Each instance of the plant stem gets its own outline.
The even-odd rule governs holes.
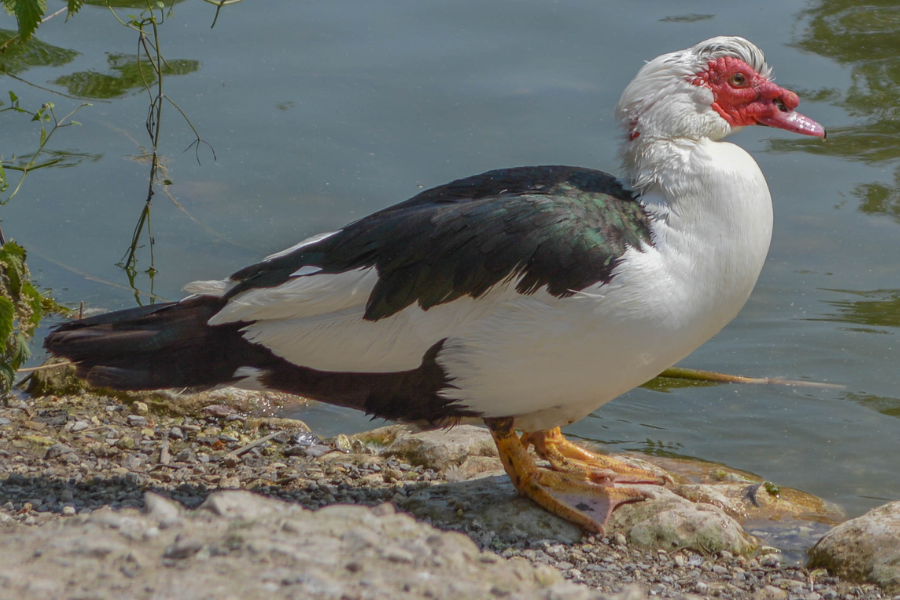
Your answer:
[[[671,367],[660,374],[659,377],[715,382],[731,383],[783,385],[797,387],[811,387],[825,389],[846,389],[844,385],[819,382],[790,380],[778,378],[753,378],[726,374],[709,371],[691,369],[679,367]]]

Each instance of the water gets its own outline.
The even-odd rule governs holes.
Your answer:
[[[900,9],[889,2],[763,0],[755,3],[479,0],[448,3],[293,2],[286,0],[228,6],[210,30],[214,8],[202,2],[182,2],[160,30],[162,50],[175,72],[164,80],[166,91],[215,150],[183,151],[194,139],[174,107],[165,105],[160,143],[171,185],[153,201],[156,279],[140,274],[135,284],[143,292],[177,300],[182,285],[196,279],[220,278],[272,252],[449,180],[495,168],[531,164],[574,164],[616,171],[613,108],[622,90],[644,60],[722,33],[744,35],[764,48],[781,84],[801,93],[801,111],[829,127],[829,141],[802,140],[780,131],[754,127],[732,138],[757,157],[775,198],[776,224],[770,257],[749,304],[735,321],[681,365],[740,374],[843,383],[845,390],[730,385],[633,391],[568,429],[571,434],[622,449],[696,457],[728,464],[842,504],[852,516],[900,495],[900,406],[896,349],[900,324],[900,58]],[[117,262],[123,255],[146,194],[147,100],[135,68],[136,36],[98,6],[88,6],[66,24],[59,17],[42,25],[38,37],[45,45],[38,60],[0,57],[7,70],[33,84],[72,95],[91,94],[93,105],[76,114],[83,126],[57,131],[49,147],[67,152],[71,168],[48,168],[30,175],[18,196],[0,210],[3,232],[26,246],[35,279],[66,304],[116,309],[135,305],[134,293]],[[1,114],[0,153],[25,155],[37,146],[36,128],[21,115]],[[29,109],[53,100],[61,117],[80,103],[6,77],[2,81]],[[369,426],[365,417],[330,408],[307,416],[328,431]],[[149,253],[143,248],[139,268],[149,267]],[[12,20],[3,13],[0,28],[13,29]]]

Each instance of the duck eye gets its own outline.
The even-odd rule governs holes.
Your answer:
[[[742,73],[739,72],[732,75],[729,81],[730,84],[735,87],[743,87],[747,82],[747,77]]]

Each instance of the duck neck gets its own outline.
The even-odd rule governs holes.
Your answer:
[[[685,281],[703,280],[716,289],[729,291],[735,298],[723,319],[730,319],[749,294],[765,260],[772,234],[772,205],[767,184],[757,164],[747,152],[733,144],[703,138],[658,140],[626,146],[620,154],[633,187],[639,194],[641,201],[655,217],[652,227],[657,250],[666,257],[667,267]]]

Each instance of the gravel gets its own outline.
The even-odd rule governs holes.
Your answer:
[[[378,516],[417,490],[448,482],[446,473],[375,454],[343,435],[334,440],[320,440],[298,421],[247,415],[247,404],[216,397],[189,406],[186,413],[173,412],[171,403],[155,402],[153,397],[125,398],[126,405],[100,394],[13,399],[0,412],[0,535],[15,536],[18,545],[68,536],[67,521],[97,532],[98,518],[121,522],[123,514],[152,515],[155,522],[144,526],[165,531],[204,521],[195,510],[217,490],[250,490],[296,511],[316,511],[336,503],[370,507]],[[754,557],[643,550],[629,547],[623,534],[610,537],[588,536],[581,543],[561,544],[553,540],[521,539],[510,544],[475,521],[451,525],[470,539],[481,553],[472,564],[496,566],[527,564],[544,572],[550,570],[588,595],[573,596],[572,588],[555,588],[559,598],[592,597],[599,593],[672,598],[692,594],[705,597],[786,600],[868,600],[886,597],[877,586],[856,584],[784,562],[773,547]],[[174,535],[161,552],[161,577],[166,577],[165,564],[194,564],[209,559],[211,547],[197,524],[197,538]],[[390,565],[418,565],[417,550],[398,543],[386,546],[376,559]],[[96,548],[83,535],[84,553],[92,556],[124,552],[121,540],[99,537]],[[22,599],[53,584],[42,579],[30,587],[21,582],[10,583],[0,575],[0,591],[21,590]],[[470,597],[525,597],[525,588],[494,591],[489,588]],[[284,581],[306,576],[286,566],[275,588],[288,593]],[[389,596],[406,597],[381,578],[369,582]],[[362,578],[355,578],[357,588],[342,590],[346,597],[382,597],[361,592]],[[475,585],[484,575],[475,570],[467,583],[460,572],[457,584]],[[427,523],[419,533],[428,540],[428,528],[449,529],[449,524]],[[127,561],[114,577],[132,578]],[[344,557],[347,573],[354,573],[353,554]],[[228,578],[230,567],[218,569],[219,578]],[[537,577],[534,589],[549,590]],[[351,506],[328,510],[360,510]],[[9,538],[0,542],[10,549]]]

